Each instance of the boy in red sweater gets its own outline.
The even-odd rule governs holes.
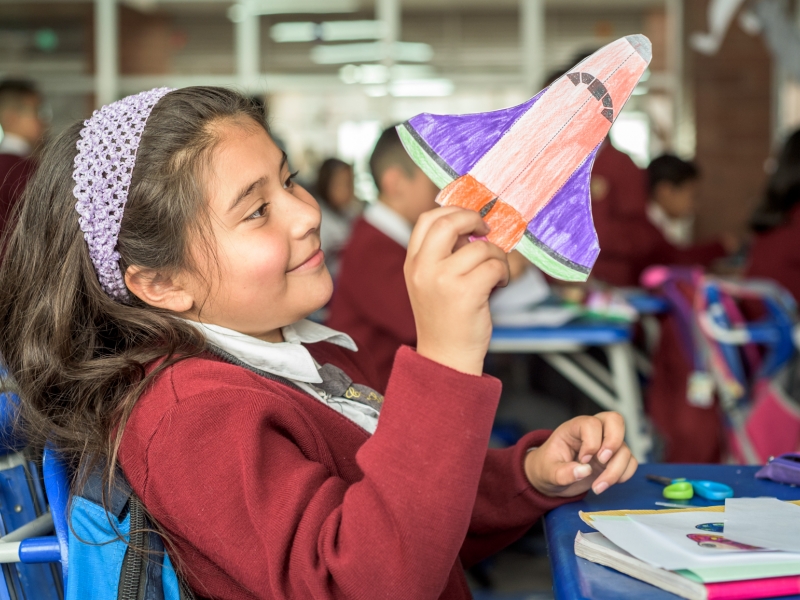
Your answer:
[[[379,200],[368,206],[355,224],[348,244],[342,253],[339,273],[330,306],[328,325],[352,336],[360,346],[369,350],[373,358],[379,383],[386,386],[396,351],[403,345],[416,346],[417,336],[414,318],[403,273],[403,266],[412,228],[422,214],[436,207],[435,199],[439,190],[407,154],[394,127],[390,127],[380,135],[370,159],[370,168],[379,192]]]
[[[592,273],[593,277],[616,286],[637,286],[643,270],[654,264],[673,265],[693,265],[708,266],[714,261],[738,249],[738,241],[732,236],[725,236],[722,241],[681,247],[669,241],[647,215],[648,199],[658,186],[669,180],[654,170],[655,177],[651,180],[648,172],[637,167],[630,157],[613,146],[607,139],[598,153],[592,171],[591,191],[592,195],[592,214],[601,250]]]
[[[154,89],[114,103],[67,130],[43,156],[42,166],[28,187],[22,213],[0,271],[0,353],[20,390],[22,423],[34,423],[71,463],[85,469],[98,454],[111,472],[117,458],[133,490],[166,533],[173,560],[198,595],[218,599],[469,599],[463,568],[511,543],[547,510],[592,490],[597,494],[633,475],[637,465],[624,442],[624,423],[615,412],[573,419],[552,432],[532,432],[510,449],[486,451],[501,384],[481,373],[492,330],[488,294],[510,278],[505,252],[487,241],[467,242],[489,232],[477,213],[448,206],[422,214],[410,237],[404,271],[417,331],[417,350],[400,348],[386,390],[372,382],[365,371],[370,357],[346,335],[305,319],[329,300],[333,286],[319,244],[320,209],[311,195],[293,182],[285,154],[274,144],[259,114],[245,97],[221,88]]]

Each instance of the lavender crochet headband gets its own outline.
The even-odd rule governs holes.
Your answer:
[[[121,222],[140,140],[147,120],[155,104],[173,88],[157,88],[121,99],[96,111],[84,123],[77,146],[78,152],[74,161],[73,178],[76,184],[72,192],[77,200],[75,207],[79,216],[79,220],[100,285],[110,298],[124,302],[131,300],[119,265],[120,255],[116,249]]]

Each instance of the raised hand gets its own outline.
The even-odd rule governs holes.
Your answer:
[[[478,240],[468,243],[469,236],[482,237],[490,230],[477,212],[454,207],[438,208],[423,214],[417,223],[410,240],[404,270],[408,291],[416,323],[419,354],[464,373],[480,375],[491,336],[492,326],[488,300],[491,292],[495,287],[507,285],[509,270],[505,252],[488,241]]]

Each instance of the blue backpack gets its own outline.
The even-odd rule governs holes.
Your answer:
[[[69,576],[66,588],[65,600],[187,600],[195,598],[184,581],[177,576],[161,538],[146,515],[143,505],[119,472],[116,486],[105,509],[102,503],[102,483],[99,476],[91,476],[81,493],[72,497],[70,509],[69,552]],[[134,548],[147,549],[147,555]]]
[[[106,498],[105,509],[103,503],[103,485],[99,471],[92,473],[79,493],[72,496],[68,505],[62,501],[69,497],[64,488],[66,480],[63,464],[55,464],[48,450],[45,457],[45,482],[50,500],[57,535],[62,547],[62,565],[66,600],[194,600],[194,594],[177,574],[166,552],[160,535],[156,532],[139,499],[119,471],[115,479],[115,488]],[[51,491],[54,475],[61,485]],[[69,524],[65,521],[69,510]],[[146,553],[135,549],[146,549]]]

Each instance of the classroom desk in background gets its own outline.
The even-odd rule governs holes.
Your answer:
[[[749,497],[768,496],[786,500],[800,500],[800,488],[753,478],[759,467],[722,465],[647,464],[641,466],[629,482],[615,486],[599,496],[590,493],[583,501],[562,506],[546,514],[545,529],[556,600],[675,600],[679,597],[611,569],[574,556],[574,541],[577,531],[588,532],[594,531],[577,516],[579,511],[589,512],[622,509],[661,509],[654,502],[666,500],[662,496],[663,487],[645,480],[645,475],[652,474],[674,478],[683,477],[721,482],[732,486],[736,497]],[[695,499],[689,502],[698,505],[724,504]],[[800,600],[800,596],[789,596],[792,600]]]
[[[577,320],[560,327],[495,327],[488,352],[501,353],[538,354],[569,381],[584,392],[602,408],[619,412],[626,421],[626,440],[634,456],[641,462],[645,462],[652,443],[644,415],[641,393],[631,341],[632,326],[618,322],[590,321]],[[590,347],[597,347],[604,351],[608,360],[608,368],[585,351]]]

